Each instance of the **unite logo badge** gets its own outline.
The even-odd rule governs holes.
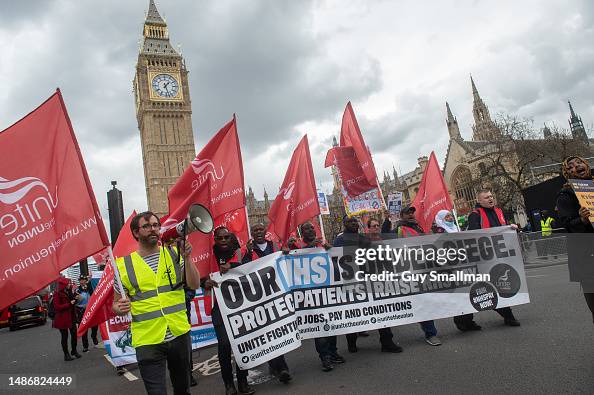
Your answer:
[[[491,281],[496,288],[499,294],[503,298],[510,298],[516,295],[520,289],[521,283],[520,277],[517,271],[511,266],[507,264],[496,264],[490,271],[490,275]]]

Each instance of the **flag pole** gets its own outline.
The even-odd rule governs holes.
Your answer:
[[[117,268],[111,245],[107,247],[107,248],[113,271],[114,271],[114,279],[117,285],[121,298],[125,300],[126,296],[121,279],[120,274]],[[126,317],[131,318],[131,314],[130,312],[126,314]]]
[[[322,218],[322,214],[320,213],[318,216],[318,217],[320,224],[320,228],[322,235],[323,242],[326,243],[326,240],[324,227]]]
[[[379,180],[376,173],[376,180],[377,186],[382,202],[384,206],[384,209],[388,209],[386,202],[384,198],[383,193],[380,186]]]
[[[119,292],[123,299],[125,297],[125,293],[121,279],[115,260],[111,246],[108,246],[107,248],[109,256],[110,261],[114,272],[114,276],[118,289]]]
[[[455,221],[457,226],[459,230],[459,231],[463,231],[462,230],[459,224],[458,219],[457,211],[455,202],[452,202],[453,206],[453,212]]]
[[[247,207],[248,206],[244,206],[245,213],[247,226],[248,238],[249,239],[253,238],[252,237],[251,233],[251,229],[250,225],[248,212]]]

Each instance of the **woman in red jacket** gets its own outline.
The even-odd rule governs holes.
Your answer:
[[[61,344],[64,354],[64,360],[69,361],[73,360],[73,356],[81,359],[81,355],[77,352],[77,341],[74,304],[77,302],[70,286],[70,280],[62,276],[58,280],[58,285],[54,295],[53,301],[55,310],[55,317],[52,326],[60,331],[61,337]],[[68,352],[68,332],[70,332],[71,338],[71,353]]]

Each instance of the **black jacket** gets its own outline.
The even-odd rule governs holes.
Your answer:
[[[391,227],[392,226],[391,221],[389,218],[386,218],[382,224],[381,231],[383,233],[388,233],[392,230]]]
[[[584,224],[579,215],[580,204],[575,193],[571,187],[565,187],[558,193],[557,198],[556,205],[558,212],[558,224],[563,227],[569,232],[574,233],[592,233],[594,230],[591,223]]]

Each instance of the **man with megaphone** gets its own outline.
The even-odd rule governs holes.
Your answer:
[[[149,211],[138,214],[132,219],[130,226],[133,236],[138,242],[138,250],[127,256],[116,260],[117,268],[116,279],[121,278],[121,288],[125,295],[117,287],[114,295],[113,310],[117,315],[126,315],[131,312],[132,321],[131,325],[132,345],[135,349],[139,368],[147,393],[152,394],[166,394],[166,365],[169,365],[170,376],[175,394],[190,394],[190,325],[187,320],[184,286],[194,289],[200,287],[200,275],[194,264],[183,264],[190,261],[191,246],[186,240],[186,235],[196,230],[206,233],[212,232],[212,219],[206,209],[199,205],[195,205],[190,208],[188,217],[181,227],[176,228],[180,237],[178,248],[166,247],[164,242],[160,244],[160,220],[155,214]],[[184,258],[179,256],[180,250]]]

